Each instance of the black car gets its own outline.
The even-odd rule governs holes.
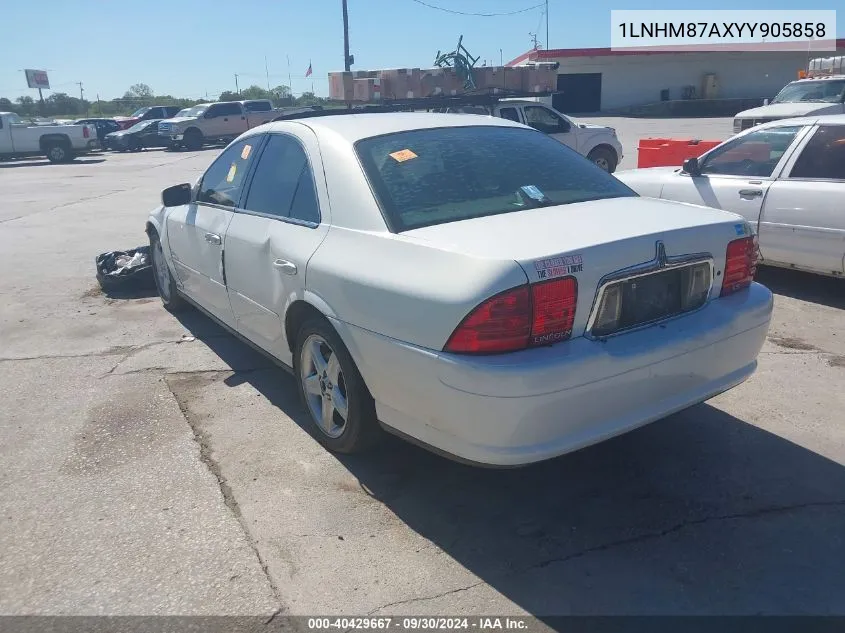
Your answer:
[[[75,121],[76,124],[89,124],[95,126],[97,133],[98,140],[101,146],[104,147],[104,139],[109,133],[120,130],[120,124],[113,119],[103,118],[88,118]]]
[[[119,151],[139,151],[148,147],[165,147],[169,139],[158,135],[158,123],[160,119],[154,119],[140,121],[128,129],[116,131],[107,135],[104,142],[104,148]]]

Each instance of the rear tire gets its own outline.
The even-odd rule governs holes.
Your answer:
[[[294,371],[301,400],[309,417],[315,438],[330,451],[345,454],[362,452],[372,447],[382,435],[377,422],[374,402],[357,367],[343,342],[328,322],[322,318],[310,318],[299,328],[294,349]]]
[[[169,312],[176,313],[190,306],[180,295],[165,258],[158,234],[151,230],[149,237],[153,273],[157,290],[164,306]]]
[[[196,151],[202,148],[204,141],[202,133],[198,130],[194,128],[190,128],[185,133],[183,139],[183,144],[186,149],[190,151]]]
[[[46,144],[44,149],[46,156],[51,163],[66,163],[71,161],[75,158],[68,144],[63,142],[54,141]]]
[[[613,173],[615,170],[618,163],[618,158],[616,154],[612,149],[605,147],[597,147],[590,152],[587,157],[590,161],[609,173]]]

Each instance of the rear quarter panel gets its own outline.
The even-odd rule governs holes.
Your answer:
[[[343,322],[404,342],[431,349],[441,350],[451,334],[465,316],[482,301],[502,291],[526,283],[527,278],[521,267],[514,261],[479,258],[433,248],[403,239],[401,235],[366,232],[333,227],[308,264],[306,282],[307,290],[331,308],[333,317]]]

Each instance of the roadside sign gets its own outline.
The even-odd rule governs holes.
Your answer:
[[[47,72],[42,70],[26,69],[25,72],[28,85],[29,88],[46,89],[50,88]]]

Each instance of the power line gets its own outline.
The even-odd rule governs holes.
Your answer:
[[[450,9],[430,4],[422,0],[411,0],[414,2],[429,8],[434,9],[453,14],[468,16],[485,17],[509,16],[527,12],[540,8],[545,7],[545,2],[529,7],[508,12],[487,13],[467,12]]]

